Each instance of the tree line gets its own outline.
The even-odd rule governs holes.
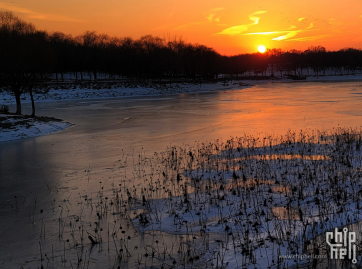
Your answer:
[[[0,87],[4,90],[10,91],[16,99],[17,108],[16,113],[21,114],[21,95],[26,92],[30,95],[32,103],[32,115],[36,115],[33,94],[45,92],[43,85],[51,80],[64,81],[66,73],[71,75],[75,83],[80,83],[86,79],[96,81],[101,77],[114,80],[118,79],[133,80],[146,80],[160,83],[165,82],[193,82],[216,81],[222,77],[226,78],[269,78],[286,75],[298,78],[307,75],[324,75],[329,70],[337,74],[354,73],[361,70],[362,62],[362,50],[348,48],[337,51],[328,51],[322,46],[311,47],[304,51],[283,51],[279,49],[270,49],[265,53],[242,54],[233,56],[222,56],[212,48],[203,45],[188,43],[181,39],[175,38],[163,38],[147,35],[135,40],[129,37],[111,37],[107,35],[89,31],[75,37],[59,32],[50,33],[37,29],[33,24],[26,22],[9,12],[0,12]]]

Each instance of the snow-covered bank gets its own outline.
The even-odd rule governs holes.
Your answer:
[[[271,82],[284,82],[282,83],[289,82],[302,82],[300,83],[307,82],[345,82],[362,81],[362,74],[358,73],[354,74],[349,74],[337,75],[333,74],[319,75],[320,76],[314,75],[308,75],[310,76],[301,75],[301,79],[296,79],[292,79],[293,76],[280,78],[281,77],[275,77],[274,79],[270,80],[242,80],[247,84],[257,84]]]
[[[55,101],[66,100],[89,99],[114,98],[142,96],[153,96],[177,94],[195,93],[202,92],[211,92],[222,91],[232,89],[238,89],[251,86],[253,86],[245,83],[234,82],[232,83],[224,83],[194,84],[178,83],[180,84],[164,85],[147,84],[141,85],[131,84],[125,85],[119,84],[105,87],[106,84],[96,83],[91,83],[81,86],[68,83],[64,83],[59,86],[54,86],[49,89],[48,93],[44,94],[35,95],[35,101]],[[0,105],[6,105],[15,104],[15,98],[9,93],[4,91],[0,93]],[[22,103],[30,103],[30,97],[27,93],[22,96]]]
[[[6,141],[24,138],[26,138],[44,135],[63,130],[71,126],[71,123],[60,120],[54,118],[44,117],[33,117],[21,115],[5,114],[0,114],[0,141]]]
[[[306,80],[304,81],[311,82],[345,82],[362,81],[362,74],[356,74],[352,75],[347,74],[349,75],[335,75],[317,76],[312,76],[306,77]]]
[[[354,81],[362,81],[362,74],[355,74],[353,75],[337,75],[315,76],[307,76],[305,80],[294,80],[286,78],[276,78],[272,80],[267,80],[263,79],[257,80],[230,80],[226,82],[196,84],[190,83],[175,83],[164,85],[149,83],[144,83],[140,84],[136,83],[97,82],[90,82],[86,84],[75,85],[71,80],[67,80],[63,83],[55,84],[48,87],[49,91],[45,94],[41,94],[35,95],[35,101],[54,101],[67,100],[90,99],[115,98],[143,96],[154,96],[178,94],[196,93],[205,92],[215,92],[236,89],[240,89],[253,86],[253,84],[287,82],[331,82]],[[6,105],[15,104],[15,99],[10,93],[0,90],[0,105]],[[27,94],[22,94],[22,103],[30,103],[30,96]]]

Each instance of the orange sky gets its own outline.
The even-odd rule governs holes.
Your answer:
[[[203,44],[214,48],[221,54],[230,55],[257,51],[258,45],[264,45],[268,48],[280,48],[284,50],[295,49],[306,50],[309,46],[322,45],[328,50],[336,50],[346,47],[362,48],[362,0],[261,0],[257,1],[231,0],[87,0],[63,0],[59,1],[49,0],[0,0],[0,10],[12,11],[24,20],[34,23],[38,28],[50,31],[61,31],[68,34],[77,35],[89,30],[93,30],[115,36],[130,36],[134,38],[149,34],[162,37],[173,36],[181,37],[189,42]]]

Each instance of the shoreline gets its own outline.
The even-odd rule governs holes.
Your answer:
[[[231,90],[240,90],[267,83],[316,83],[353,82],[362,82],[362,74],[357,75],[331,76],[308,77],[304,80],[277,79],[269,80],[234,80],[228,83],[204,83],[206,84],[181,83],[164,88],[139,87],[106,89],[78,88],[74,89],[51,89],[46,95],[36,95],[36,103],[62,101],[85,101],[127,98],[137,98],[164,97],[183,94],[192,94],[221,92]],[[0,129],[0,142],[41,136],[64,130],[74,125],[73,124],[55,118],[53,123],[46,123],[35,120],[40,117],[32,118],[26,125],[20,123],[14,122],[14,114],[4,114],[0,114]],[[0,105],[14,106],[15,102],[15,98],[8,93],[0,92]],[[28,95],[23,95],[22,100],[22,104],[30,104],[30,99]],[[9,124],[9,120],[17,128],[1,128],[1,124]],[[29,117],[26,115],[20,115],[23,117]]]
[[[196,93],[203,93],[220,92],[228,90],[243,89],[266,83],[299,83],[318,82],[322,83],[345,82],[355,82],[362,81],[362,74],[353,75],[315,76],[310,76],[303,80],[295,80],[284,78],[272,79],[250,80],[235,79],[226,83],[221,82],[200,84],[188,83],[173,83],[169,86],[162,87],[157,85],[149,86],[146,87],[141,84],[130,87],[100,88],[96,89],[92,85],[98,82],[90,82],[90,88],[80,88],[78,84],[76,88],[59,89],[51,88],[47,94],[35,95],[34,99],[36,103],[41,102],[64,101],[62,100],[89,100],[115,98],[144,97],[156,97],[183,94]],[[15,105],[15,98],[10,94],[6,92],[0,92],[0,105]],[[28,94],[22,94],[22,104],[27,104],[31,102]],[[60,85],[70,83],[65,81],[64,83],[60,83]]]
[[[179,86],[173,85],[170,87],[163,88],[151,87],[138,87],[106,89],[103,88],[99,89],[82,88],[70,89],[51,89],[47,94],[37,95],[34,98],[36,103],[43,102],[63,101],[82,100],[110,99],[115,98],[146,97],[156,97],[173,95],[198,93],[221,92],[226,90],[241,89],[255,86],[255,84],[249,84],[243,83],[242,87],[238,82],[234,82],[231,84],[223,85],[223,83],[213,83],[197,84],[180,84]],[[6,92],[0,92],[0,105],[15,105],[15,98],[10,94]],[[29,95],[25,94],[22,97],[22,104],[30,104],[30,99]]]

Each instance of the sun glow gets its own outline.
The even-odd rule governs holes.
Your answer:
[[[260,45],[259,47],[258,45],[258,50],[260,53],[264,53],[266,51],[266,47],[264,45]]]

